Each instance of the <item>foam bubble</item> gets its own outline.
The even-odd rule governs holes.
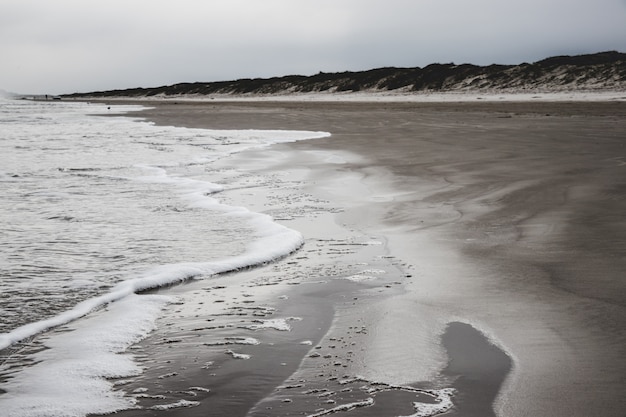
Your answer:
[[[358,274],[357,275],[353,275],[345,277],[343,279],[355,282],[361,282],[375,280],[376,278],[372,276],[368,275]]]
[[[226,353],[227,354],[231,355],[234,359],[247,360],[251,358],[251,355],[241,353],[237,353],[231,350],[227,350]]]
[[[157,410],[162,411],[174,409],[179,408],[184,408],[195,407],[199,405],[200,405],[200,403],[196,401],[181,400],[177,401],[178,402],[168,404],[158,405],[156,405],[149,408],[152,410]]]
[[[435,397],[436,403],[427,403],[415,402],[413,405],[416,413],[405,417],[429,417],[444,413],[453,407],[452,396],[455,390],[448,388],[431,391]]]
[[[242,327],[252,330],[273,329],[281,331],[290,331],[291,327],[288,321],[292,321],[301,320],[301,318],[291,317],[292,318],[282,319],[255,320],[253,324],[246,326]]]
[[[308,417],[319,417],[336,413],[343,412],[351,411],[357,408],[369,407],[374,405],[374,398],[368,398],[365,400],[351,403],[342,405],[329,409],[307,416]]]

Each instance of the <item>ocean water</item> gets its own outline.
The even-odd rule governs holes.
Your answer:
[[[173,284],[189,279],[205,277],[277,259],[297,249],[304,242],[301,234],[276,223],[268,216],[220,203],[221,180],[228,174],[212,167],[214,163],[244,150],[284,142],[328,136],[326,132],[230,130],[222,131],[153,126],[130,113],[140,107],[64,102],[41,102],[0,100],[0,263],[0,362],[0,410],[8,416],[47,415],[83,415],[91,411],[109,412],[128,407],[126,400],[111,390],[104,378],[136,374],[140,371],[130,358],[118,354],[148,334],[169,298],[158,295],[141,294],[141,290]],[[49,339],[31,367],[12,367],[10,357],[38,334],[72,321],[75,330]],[[71,390],[80,390],[82,400],[58,405],[52,399]],[[87,313],[105,308],[105,313],[94,316]],[[121,117],[102,117],[117,114]]]

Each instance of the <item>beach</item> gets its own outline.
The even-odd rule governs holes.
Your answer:
[[[132,349],[146,369],[138,378],[119,381],[118,388],[135,396],[142,408],[120,412],[120,416],[176,415],[344,415],[367,416],[395,415],[524,416],[618,416],[623,414],[626,334],[625,280],[626,260],[625,182],[626,106],[624,102],[358,103],[334,102],[146,102],[152,108],[135,114],[159,125],[215,129],[287,129],[331,132],[331,137],[281,144],[237,154],[223,161],[224,167],[235,166],[242,172],[263,172],[275,182],[224,189],[222,201],[268,215],[304,236],[304,247],[277,262],[210,280],[197,280],[157,292],[176,296],[179,301],[160,320],[156,331]],[[166,396],[171,407],[160,406]]]

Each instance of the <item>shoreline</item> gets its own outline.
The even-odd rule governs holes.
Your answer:
[[[619,277],[624,261],[614,260],[625,240],[615,216],[624,206],[616,198],[620,185],[620,141],[623,137],[625,108],[621,103],[338,103],[156,103],[154,108],[135,114],[160,124],[217,129],[234,128],[327,130],[333,137],[273,146],[270,151],[285,156],[265,172],[308,166],[311,170],[302,185],[307,191],[342,208],[336,219],[343,229],[387,239],[384,249],[399,268],[390,283],[369,291],[370,302],[360,307],[335,304],[335,320],[325,339],[345,337],[357,316],[368,322],[368,333],[358,337],[365,350],[351,358],[347,366],[361,375],[383,375],[402,384],[423,381],[417,374],[431,378],[442,370],[446,354],[458,357],[450,346],[444,351],[439,339],[450,322],[469,323],[512,355],[514,368],[495,401],[495,415],[517,416],[527,412],[556,415],[585,415],[590,411],[619,416],[624,404],[619,398],[619,360],[623,352],[625,314]],[[355,175],[355,189],[346,194],[338,183],[342,174]],[[450,414],[471,415],[473,405],[464,398]],[[307,358],[293,377],[313,381]],[[599,259],[594,260],[595,273],[590,280],[585,264],[590,248]],[[271,406],[292,410],[299,401],[284,402],[279,392]],[[414,371],[407,363],[431,362],[435,356],[435,369]],[[600,252],[584,243],[601,235],[607,241]],[[493,398],[471,396],[483,412]],[[448,339],[459,338],[464,328],[455,325]],[[402,347],[394,346],[394,335],[403,334]],[[598,387],[598,391],[581,390],[582,382]],[[362,408],[353,415],[365,415],[374,408]],[[241,157],[249,162],[255,159],[254,151]],[[256,155],[258,162],[269,157],[259,150]],[[412,318],[420,327],[407,331]],[[552,409],[552,403],[564,403],[559,410]],[[192,407],[179,415],[193,415]]]
[[[130,102],[137,101],[160,103],[208,103],[215,102],[238,103],[379,103],[426,103],[430,104],[439,103],[522,102],[599,102],[626,101],[626,91],[600,90],[568,90],[558,91],[542,90],[518,91],[502,90],[431,92],[422,92],[418,93],[388,92],[304,93],[270,94],[225,94],[203,95],[163,95],[128,97],[119,96],[101,97],[85,96],[80,98],[66,97],[66,101],[126,101]]]

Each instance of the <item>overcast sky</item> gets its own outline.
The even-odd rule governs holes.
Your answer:
[[[0,0],[0,89],[14,92],[56,94],[125,88],[158,86],[182,82],[230,80],[247,77],[261,77],[368,69],[385,66],[423,66],[433,63],[513,64],[536,61],[554,55],[591,53],[609,50],[626,51],[626,0],[216,0]]]

